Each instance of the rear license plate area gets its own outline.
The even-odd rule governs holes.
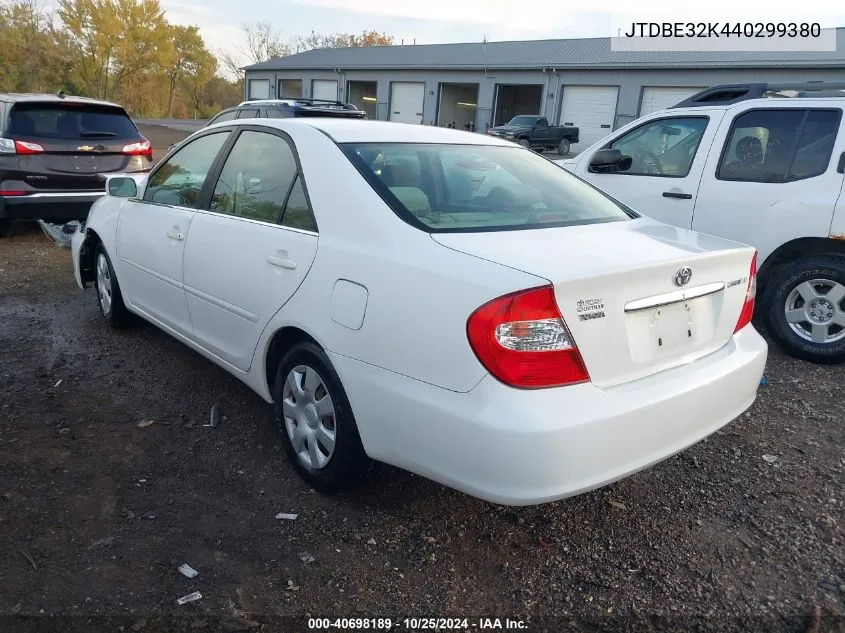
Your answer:
[[[713,338],[717,315],[710,296],[637,311],[626,315],[626,319],[629,347],[632,360],[638,363],[646,363],[663,358],[682,357],[697,350]]]

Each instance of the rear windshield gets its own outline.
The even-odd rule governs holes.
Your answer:
[[[7,134],[13,136],[68,140],[99,139],[134,139],[139,137],[139,132],[124,110],[116,107],[68,102],[70,103],[18,103],[11,109]]]
[[[380,144],[343,144],[343,150],[383,199],[406,221],[428,232],[504,231],[630,220],[636,214],[558,166],[533,152],[519,147],[461,145],[384,143]]]

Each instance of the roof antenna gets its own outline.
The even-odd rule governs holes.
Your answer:
[[[60,90],[58,94],[58,96],[60,99],[64,99],[66,96],[64,90]]]

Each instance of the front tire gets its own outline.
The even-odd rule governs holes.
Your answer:
[[[128,326],[131,316],[125,306],[120,288],[113,267],[104,247],[101,243],[96,246],[95,257],[95,288],[97,295],[99,310],[110,327],[118,329]]]
[[[763,299],[763,319],[767,330],[778,345],[788,354],[796,358],[816,363],[831,364],[845,361],[845,257],[831,256],[816,256],[783,264],[771,273]]]
[[[558,154],[562,156],[565,156],[569,154],[571,150],[571,147],[569,139],[562,139],[560,143],[557,148]]]
[[[518,144],[525,148],[530,148],[530,144],[528,140],[526,139],[520,139],[519,141],[518,139]]]
[[[277,370],[273,392],[276,420],[287,455],[299,475],[312,487],[325,494],[334,494],[354,487],[364,480],[371,470],[373,463],[364,450],[353,413],[341,381],[324,351],[313,342],[302,342],[293,346],[283,358]]]

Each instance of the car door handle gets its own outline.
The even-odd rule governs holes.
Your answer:
[[[272,265],[292,270],[296,268],[297,265],[295,261],[289,258],[280,257],[274,256],[268,256],[267,261]]]
[[[169,231],[167,234],[168,237],[175,240],[180,240],[178,241],[184,240],[184,236],[181,232],[177,231]]]
[[[662,196],[667,198],[688,199],[692,199],[692,195],[678,192],[667,191],[662,193]]]

